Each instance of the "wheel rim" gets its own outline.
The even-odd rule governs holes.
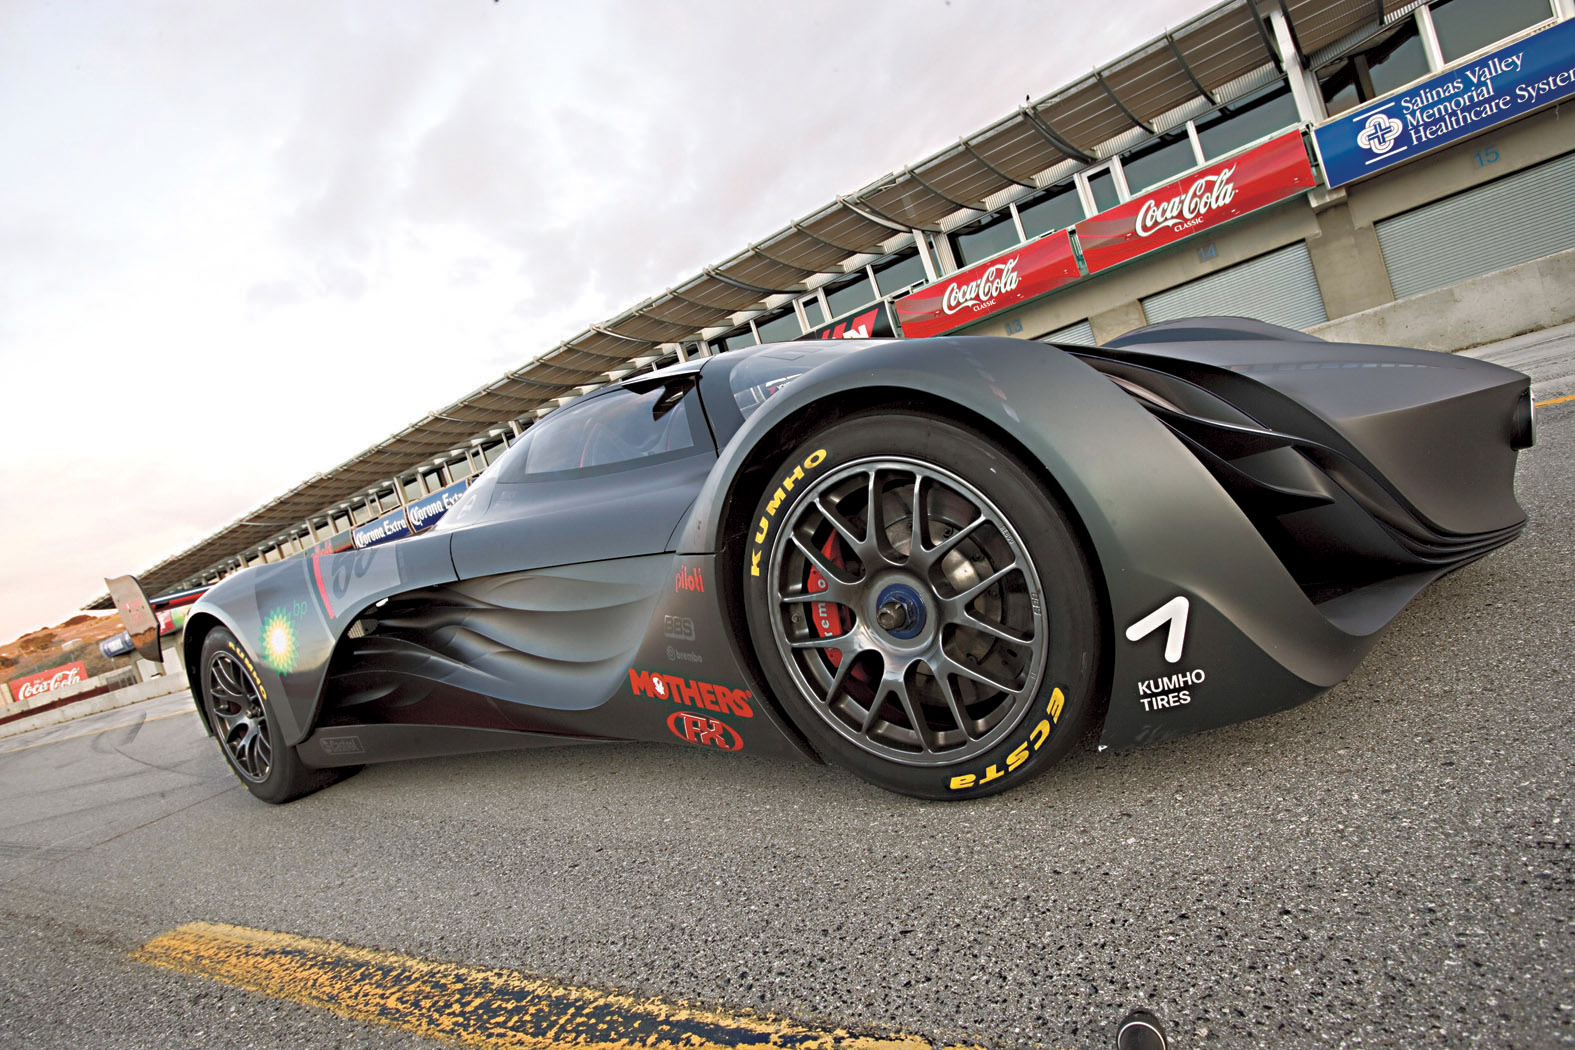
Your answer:
[[[209,709],[213,717],[216,732],[227,757],[241,775],[252,782],[264,782],[271,769],[271,745],[269,739],[267,718],[255,683],[234,655],[220,650],[209,663],[206,683]]]
[[[1017,528],[977,487],[940,467],[900,456],[852,462],[816,480],[781,521],[769,557],[775,647],[812,710],[841,736],[868,753],[904,764],[924,766],[954,763],[987,752],[1012,730],[1037,694],[1049,647],[1049,629],[1039,577]]]

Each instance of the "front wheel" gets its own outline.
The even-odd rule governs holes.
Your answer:
[[[775,473],[749,525],[743,571],[749,634],[768,682],[794,721],[820,753],[873,783],[904,794],[931,799],[979,797],[1019,784],[1047,768],[1075,742],[1092,701],[1100,666],[1100,618],[1092,572],[1059,500],[1013,456],[979,432],[939,419],[907,413],[871,413],[845,418],[798,447]]]
[[[286,745],[271,700],[256,673],[252,659],[229,630],[218,626],[205,638],[200,659],[203,712],[233,773],[254,796],[272,804],[284,803],[326,787],[341,777],[336,771],[312,769],[301,762],[294,748]]]

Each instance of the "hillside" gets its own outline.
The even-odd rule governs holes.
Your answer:
[[[43,627],[28,633],[0,647],[0,681],[7,681],[77,660],[83,660],[89,676],[100,674],[115,667],[128,665],[132,657],[107,659],[100,653],[98,642],[125,629],[117,613],[99,615],[77,614],[53,627]]]

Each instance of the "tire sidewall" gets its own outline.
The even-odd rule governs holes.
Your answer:
[[[744,536],[743,575],[744,606],[752,644],[768,683],[791,719],[821,755],[879,786],[908,795],[930,799],[968,799],[994,794],[1027,781],[1050,765],[1075,743],[1092,702],[1100,667],[1101,618],[1092,569],[1059,501],[1013,456],[980,432],[935,417],[888,411],[845,417],[796,447],[771,474]],[[818,479],[862,459],[893,454],[942,467],[978,488],[1010,522],[1025,545],[1038,574],[1050,640],[1036,695],[994,747],[969,759],[942,765],[911,766],[864,751],[832,728],[803,695],[777,649],[770,596],[777,522],[785,522]]]

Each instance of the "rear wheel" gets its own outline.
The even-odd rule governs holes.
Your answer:
[[[201,656],[201,680],[203,711],[233,772],[252,795],[271,803],[284,803],[321,789],[340,779],[337,771],[312,769],[301,762],[294,748],[285,744],[272,703],[255,671],[253,661],[229,629],[217,627],[205,638]]]
[[[1060,503],[1014,458],[983,435],[949,422],[912,414],[872,413],[844,419],[797,448],[774,476],[750,524],[745,567],[745,601],[752,642],[773,691],[821,754],[878,785],[921,798],[965,798],[991,794],[1023,782],[1052,764],[1076,739],[1091,701],[1099,666],[1099,619],[1092,573]]]

